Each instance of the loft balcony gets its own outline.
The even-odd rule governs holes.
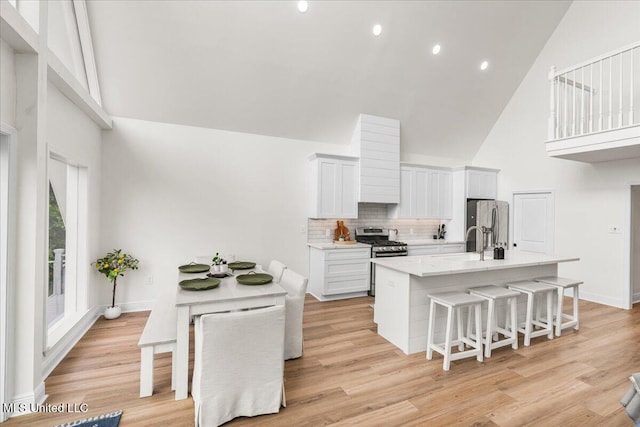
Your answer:
[[[553,66],[549,74],[550,86],[550,103],[549,134],[546,147],[549,156],[591,163],[632,158],[640,158],[640,41],[633,44],[558,72]]]

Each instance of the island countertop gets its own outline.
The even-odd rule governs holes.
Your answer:
[[[452,254],[444,254],[421,256],[378,258],[372,258],[372,263],[415,276],[422,277],[505,269],[550,264],[555,264],[563,262],[578,261],[578,257],[555,255],[549,255],[530,252],[507,250],[503,260],[493,260],[492,253],[486,252],[484,261],[479,260],[479,254],[475,252]]]

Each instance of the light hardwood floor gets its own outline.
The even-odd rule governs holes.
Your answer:
[[[295,426],[346,425],[415,426],[632,426],[618,401],[630,386],[629,374],[640,371],[640,305],[629,311],[581,301],[581,328],[579,332],[565,331],[562,337],[549,341],[544,337],[535,338],[530,347],[513,350],[509,347],[494,350],[491,358],[482,363],[469,359],[453,362],[449,372],[442,371],[442,356],[435,355],[433,361],[426,361],[424,352],[408,356],[376,334],[370,304],[374,299],[364,298],[322,303],[307,295],[304,316],[304,357],[285,363],[286,406],[278,414],[236,419],[226,425]],[[156,377],[153,397],[139,398],[139,351],[137,343],[149,312],[125,314],[118,320],[99,320],[45,381],[50,403],[88,403],[89,413],[35,414],[10,419],[3,426],[47,426],[123,409],[121,426],[193,426],[193,404],[191,399],[176,401],[170,389],[170,356],[156,355]]]

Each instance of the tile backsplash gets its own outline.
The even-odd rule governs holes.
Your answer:
[[[431,239],[433,235],[437,233],[438,226],[442,223],[448,224],[448,221],[431,220],[423,219],[395,219],[387,218],[387,205],[376,203],[358,203],[358,219],[344,219],[344,224],[349,229],[352,239],[355,239],[355,229],[359,227],[371,226],[378,227],[390,228],[399,230],[397,240]],[[308,219],[308,242],[313,243],[328,243],[333,241],[333,233],[337,226],[336,219]],[[329,237],[326,236],[326,229],[329,229]]]

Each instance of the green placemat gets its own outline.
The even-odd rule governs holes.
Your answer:
[[[233,270],[238,270],[249,269],[254,268],[256,264],[253,262],[244,262],[238,261],[240,262],[232,262],[228,264],[228,267]]]
[[[205,264],[189,263],[191,264],[183,265],[178,267],[179,271],[183,273],[198,273],[207,272],[210,270],[210,266]]]
[[[214,278],[200,278],[196,279],[191,279],[180,281],[179,284],[180,287],[185,290],[204,290],[211,289],[217,287],[221,283],[220,279]]]
[[[265,273],[251,273],[237,276],[236,279],[239,284],[248,285],[261,285],[269,283],[273,281],[273,276]]]

